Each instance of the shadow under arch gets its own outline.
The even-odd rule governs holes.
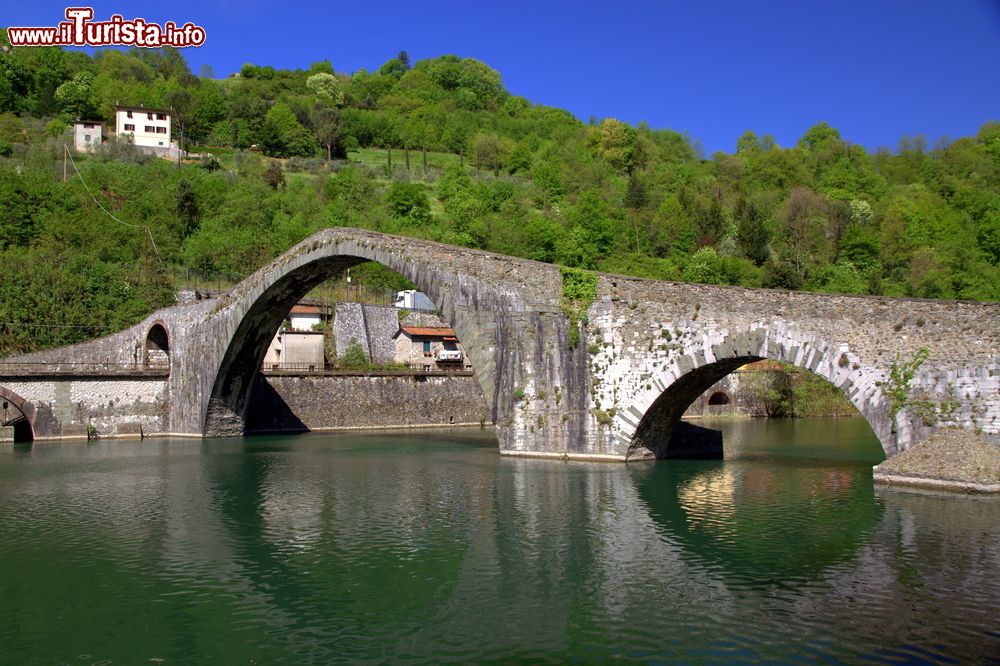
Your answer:
[[[151,325],[146,335],[143,353],[143,362],[145,367],[169,367],[170,351],[170,344],[169,335],[166,327],[162,321],[158,321]]]
[[[35,431],[36,413],[33,405],[19,395],[3,387],[0,387],[0,401],[7,403],[21,413],[21,418],[15,420],[12,424],[14,428],[14,442],[30,442],[34,440],[35,436]]]
[[[236,287],[220,307],[235,307],[239,322],[231,336],[214,379],[204,418],[203,435],[208,436],[230,436],[246,434],[246,413],[255,377],[261,367],[268,345],[292,306],[319,284],[358,264],[374,261],[407,278],[429,297],[462,341],[469,361],[491,409],[491,419],[495,421],[496,407],[491,382],[484,378],[495,365],[494,359],[485,357],[486,351],[464,343],[473,338],[471,326],[463,316],[459,316],[453,301],[454,295],[441,288],[441,279],[434,269],[408,260],[401,255],[354,243],[347,249],[310,238],[288,251],[269,266],[259,270]]]
[[[713,406],[717,406],[726,405],[730,404],[731,400],[729,396],[725,392],[721,391],[717,391],[711,395],[708,401],[708,405]]]
[[[620,436],[628,441],[629,457],[654,456],[658,458],[671,457],[671,437],[685,410],[702,394],[724,377],[746,364],[763,360],[782,361],[812,372],[839,388],[872,428],[887,458],[893,455],[897,447],[889,405],[879,386],[882,374],[866,366],[843,345],[835,345],[814,336],[797,336],[787,330],[776,331],[761,327],[747,331],[715,336],[705,335],[686,342],[684,352],[658,371],[624,411]]]

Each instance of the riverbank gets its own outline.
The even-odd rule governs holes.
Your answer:
[[[1000,493],[1000,448],[994,446],[976,434],[954,429],[939,430],[928,439],[889,459],[874,468],[873,475],[875,482],[881,484],[975,493]]]

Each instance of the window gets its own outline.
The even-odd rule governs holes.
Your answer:
[[[156,127],[156,133],[161,134],[166,134],[168,130],[164,127]]]
[[[161,141],[159,142],[158,143],[159,146],[163,146],[163,142]]]
[[[150,120],[154,120],[154,114],[152,113],[147,113],[147,119]]]
[[[135,125],[133,124],[125,124],[124,126],[124,130],[127,131],[135,131]]]
[[[90,129],[94,128],[94,125],[90,123],[84,123],[84,128],[86,129]]]
[[[428,354],[431,350],[431,343],[428,339],[422,342],[423,348],[423,352]]]
[[[155,127],[153,126],[147,126],[149,125],[145,126],[144,131],[148,133],[154,133],[155,131]]]
[[[127,111],[126,114],[127,118],[132,119],[133,117],[132,111]]]
[[[156,115],[157,120],[166,120],[167,118],[167,114],[161,113],[160,113]]]
[[[91,140],[91,135],[87,134],[89,135],[85,135],[84,134],[85,142],[89,143]]]

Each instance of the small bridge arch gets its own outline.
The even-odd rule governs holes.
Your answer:
[[[685,411],[695,399],[724,377],[745,364],[763,360],[782,361],[815,373],[843,391],[851,403],[867,421],[878,438],[887,458],[897,451],[898,434],[894,431],[888,403],[878,384],[879,372],[863,365],[845,349],[813,336],[796,336],[762,327],[755,327],[747,331],[721,336],[704,334],[688,342],[686,353],[675,358],[658,372],[645,390],[636,395],[620,418],[619,439],[628,442],[629,455],[668,457],[671,434]]]
[[[16,418],[8,422],[14,427],[14,442],[31,441],[35,438],[35,429],[36,413],[33,405],[15,392],[0,386],[0,402],[3,408],[2,414],[5,420],[10,416],[8,412],[11,407],[20,413],[20,418]]]
[[[731,400],[728,394],[723,391],[716,391],[709,397],[708,404],[710,406],[721,406],[730,404]]]
[[[169,366],[170,356],[170,339],[169,334],[165,325],[162,321],[157,321],[147,330],[144,347],[144,365],[147,367],[160,367]]]

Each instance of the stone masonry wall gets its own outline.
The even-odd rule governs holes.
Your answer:
[[[358,303],[338,303],[334,314],[333,335],[337,357],[343,356],[353,340],[361,347],[369,358],[371,358],[371,350],[368,343],[368,337],[362,305]]]
[[[248,429],[252,432],[368,428],[373,429],[386,428],[490,423],[488,406],[474,377],[467,375],[442,377],[436,376],[355,376],[336,375],[261,376],[257,378],[248,412]]]
[[[371,360],[375,363],[386,363],[393,360],[395,353],[395,346],[393,337],[399,328],[398,310],[396,308],[371,305],[362,306],[371,355]]]
[[[34,439],[86,438],[89,424],[99,437],[151,435],[166,432],[169,401],[167,393],[167,381],[162,378],[70,378],[52,379],[30,378],[14,379],[2,378],[2,386],[34,406]]]
[[[999,304],[848,296],[660,282],[602,275],[597,300],[590,310],[587,340],[593,382],[592,409],[615,416],[604,432],[607,439],[593,445],[615,448],[633,440],[654,404],[672,388],[679,387],[674,398],[681,410],[720,376],[727,365],[742,359],[766,358],[788,362],[822,376],[840,388],[871,424],[889,456],[928,436],[936,428],[953,426],[980,431],[989,441],[1000,442],[1000,309]],[[912,382],[913,397],[925,393],[934,404],[934,416],[923,419],[907,408],[892,419],[889,400],[883,390],[893,363],[913,358],[923,347],[930,353]]]

